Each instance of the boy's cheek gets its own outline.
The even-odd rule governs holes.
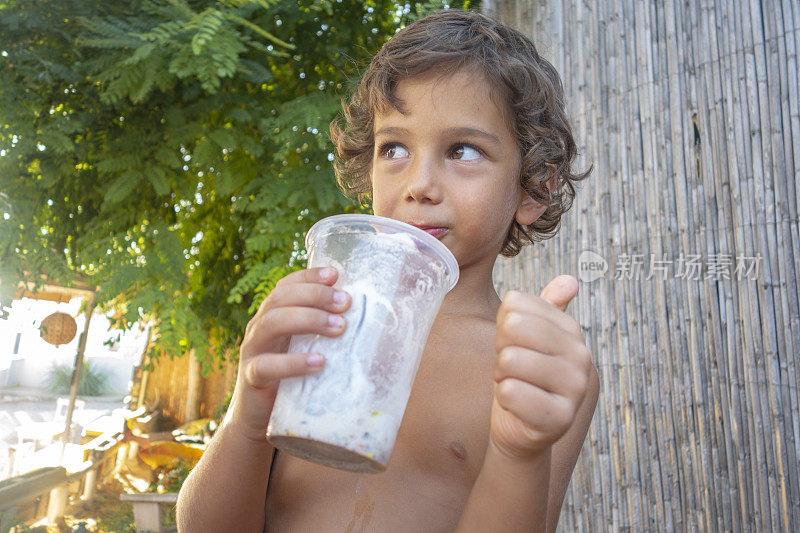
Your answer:
[[[385,189],[381,187],[376,187],[373,183],[371,198],[372,202],[373,213],[378,216],[384,216],[389,217],[389,211],[386,205],[387,203],[386,199],[387,195]]]

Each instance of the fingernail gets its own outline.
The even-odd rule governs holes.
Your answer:
[[[321,366],[324,362],[324,356],[320,354],[315,353],[313,354],[307,354],[306,359],[307,365],[313,367]]]
[[[335,268],[333,267],[326,267],[322,272],[323,277],[326,279],[331,279],[335,276],[337,272]]]
[[[338,328],[344,326],[345,322],[344,318],[340,316],[335,314],[331,314],[328,318],[328,322],[331,327]]]
[[[347,300],[347,295],[345,292],[336,290],[333,295],[333,300],[336,305],[343,305]]]

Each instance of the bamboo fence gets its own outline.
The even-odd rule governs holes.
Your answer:
[[[152,371],[145,371],[140,367],[136,368],[132,389],[135,406],[143,392],[142,402],[150,409],[157,409],[162,417],[166,419],[165,424],[174,426],[191,421],[196,418],[213,418],[235,384],[237,373],[237,361],[230,356],[224,360],[206,376],[200,378],[196,409],[197,413],[190,413],[187,409],[187,399],[192,369],[190,361],[191,353],[186,353],[172,358],[163,355],[156,363]]]
[[[686,1],[674,2],[628,0],[604,2],[527,0],[484,2],[486,11],[529,35],[561,74],[581,156],[578,166],[595,165],[556,237],[495,266],[497,288],[538,291],[554,276],[567,272],[580,280],[580,292],[569,310],[581,324],[602,380],[598,406],[562,510],[560,531],[800,531],[800,343],[798,207],[800,203],[800,121],[798,92],[800,5],[796,0]],[[590,261],[608,268],[603,276],[590,282]]]

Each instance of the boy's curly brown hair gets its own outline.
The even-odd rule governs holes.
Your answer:
[[[343,101],[343,116],[331,123],[331,136],[336,148],[334,167],[339,185],[348,196],[369,200],[372,188],[370,175],[374,148],[374,116],[392,107],[402,112],[402,101],[394,94],[399,80],[434,73],[445,76],[465,68],[483,73],[492,87],[500,88],[499,100],[506,103],[512,128],[517,138],[521,155],[520,184],[537,203],[548,206],[541,216],[529,226],[523,226],[513,220],[500,253],[509,257],[517,255],[524,244],[545,240],[557,233],[562,215],[571,207],[575,194],[574,183],[588,177],[591,167],[581,174],[572,174],[571,165],[578,152],[564,108],[564,93],[559,75],[551,64],[539,55],[533,43],[521,33],[478,13],[452,9],[439,12],[414,22],[389,39],[374,57],[349,101]],[[546,182],[554,176],[557,182],[551,192]]]

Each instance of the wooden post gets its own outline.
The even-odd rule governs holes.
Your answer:
[[[83,501],[89,502],[93,501],[95,493],[95,488],[97,481],[97,467],[92,468],[88,471],[84,480],[84,489],[82,497]]]
[[[76,354],[70,389],[70,396],[66,414],[65,427],[61,440],[61,448],[59,456],[59,464],[63,461],[64,452],[71,435],[72,418],[81,375],[88,332],[94,308],[94,292],[87,297],[85,315],[86,319],[84,329],[79,340],[79,346]],[[47,519],[50,524],[54,523],[55,519],[62,515],[67,501],[68,493],[66,485],[51,490],[48,504]]]
[[[147,389],[147,385],[150,373],[147,367],[149,364],[149,359],[148,355],[152,337],[152,330],[153,326],[149,324],[148,329],[147,339],[141,360],[142,362],[142,373],[136,407],[137,409],[143,406],[145,401],[145,397]]]
[[[186,423],[199,418],[199,411],[201,396],[201,370],[200,365],[195,356],[195,349],[193,348],[188,352],[189,362],[189,370],[186,401],[184,412],[183,422]]]
[[[72,418],[81,375],[89,327],[94,308],[94,293],[91,293],[86,299],[85,324],[84,329],[79,340],[79,344],[75,360],[70,389],[69,403],[67,408],[65,424],[65,430],[62,436],[62,443],[59,463],[63,458],[64,449],[70,438]]]
[[[67,485],[65,484],[50,491],[47,513],[47,522],[50,524],[54,524],[57,518],[63,515],[64,509],[66,505],[68,494]]]

